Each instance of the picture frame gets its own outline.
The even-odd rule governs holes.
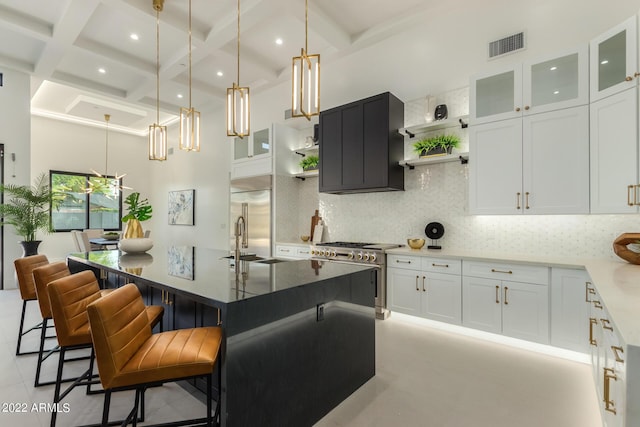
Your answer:
[[[195,225],[195,189],[190,189],[188,190],[170,191],[168,198],[168,221],[169,225],[187,225],[191,226]]]

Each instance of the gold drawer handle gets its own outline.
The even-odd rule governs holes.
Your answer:
[[[600,301],[596,300],[593,300],[594,307],[599,309],[603,309],[603,306],[602,306]]]
[[[492,267],[491,272],[497,273],[512,274],[514,273],[510,270],[507,271],[503,270],[498,270],[493,268]]]
[[[425,292],[426,292],[425,286],[425,282],[426,276],[422,276],[422,291]]]
[[[520,202],[521,198],[521,194],[519,191],[517,194],[517,209],[520,210],[521,208]]]
[[[600,320],[602,324],[602,328],[606,330],[613,331],[613,329],[610,325],[610,321],[607,319],[605,319],[601,318]]]
[[[589,294],[595,295],[595,291],[594,289],[590,287],[591,283],[592,282],[585,282],[585,301],[587,302],[591,302],[589,299]]]
[[[495,302],[498,304],[500,303],[499,298],[499,286],[496,285],[496,298]]]
[[[410,259],[409,261],[401,260],[396,259],[396,263],[402,263],[411,264],[411,263]]]
[[[418,280],[419,280],[419,276],[417,274],[416,276],[416,281],[415,279],[416,285],[416,291],[419,291]]]
[[[526,204],[525,208],[527,209],[530,209],[529,202],[529,197],[530,193],[528,192],[526,192],[525,195],[525,206]]]
[[[595,338],[593,336],[593,326],[594,324],[597,325],[597,319],[593,318],[590,318],[589,321],[590,321],[589,328],[589,341],[590,345],[595,346],[597,346],[597,342]]]
[[[605,404],[605,410],[610,412],[616,414],[615,402],[610,398],[610,380],[612,379],[617,382],[617,377],[614,370],[609,368],[603,368],[604,374],[604,395],[603,400]]]
[[[505,285],[504,292],[504,304],[507,305],[508,305],[508,301],[507,296],[508,287],[506,286]]]
[[[624,353],[624,351],[622,347],[618,346],[611,346],[612,351],[614,354],[614,355],[616,362],[623,363],[624,363],[624,359],[619,355],[622,353]]]

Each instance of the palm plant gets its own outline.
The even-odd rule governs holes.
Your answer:
[[[58,208],[61,200],[52,194],[47,175],[43,173],[35,179],[33,186],[16,185],[12,184],[0,185],[0,192],[4,194],[6,200],[0,206],[0,225],[12,225],[15,229],[17,234],[21,236],[24,242],[31,242],[36,241],[36,232],[43,231],[48,233],[53,231],[50,218],[50,208]]]

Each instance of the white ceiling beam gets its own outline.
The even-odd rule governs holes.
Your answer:
[[[325,12],[322,9],[320,4],[311,4],[309,7],[309,27],[331,45],[335,48],[339,50],[347,48],[352,44],[352,37],[347,30],[342,27]],[[304,23],[304,8],[301,13],[294,14],[294,16]]]
[[[105,93],[121,99],[125,98],[127,92],[116,88],[85,79],[64,72],[54,71],[48,80],[80,89],[87,90],[91,92],[104,95]]]
[[[12,57],[9,57],[5,55],[0,55],[0,64],[14,70],[23,72],[29,74],[33,73],[34,69],[34,64],[28,62],[23,60]]]
[[[108,60],[116,62],[122,66],[129,69],[136,74],[141,74],[141,73],[147,77],[155,77],[156,71],[155,63],[150,63],[141,59],[136,56],[130,55],[124,52],[94,41],[80,37],[75,41],[74,46],[85,50],[96,55],[102,56]]]
[[[34,17],[26,15],[18,11],[9,8],[3,5],[0,5],[0,25],[4,27],[16,30],[22,34],[26,33],[26,35],[31,36],[43,41],[47,41],[53,36],[53,25],[44,21],[38,19]]]

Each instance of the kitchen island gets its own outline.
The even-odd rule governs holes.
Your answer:
[[[93,269],[109,288],[135,282],[149,304],[163,304],[165,308],[164,329],[217,325],[222,326],[224,339],[221,350],[221,426],[299,426],[312,425],[363,384],[375,375],[375,269],[366,266],[304,260],[266,263],[242,261],[237,275],[225,251],[181,246],[169,247],[156,246],[146,254],[124,254],[117,250],[69,254],[67,261],[72,272],[87,269]]]

